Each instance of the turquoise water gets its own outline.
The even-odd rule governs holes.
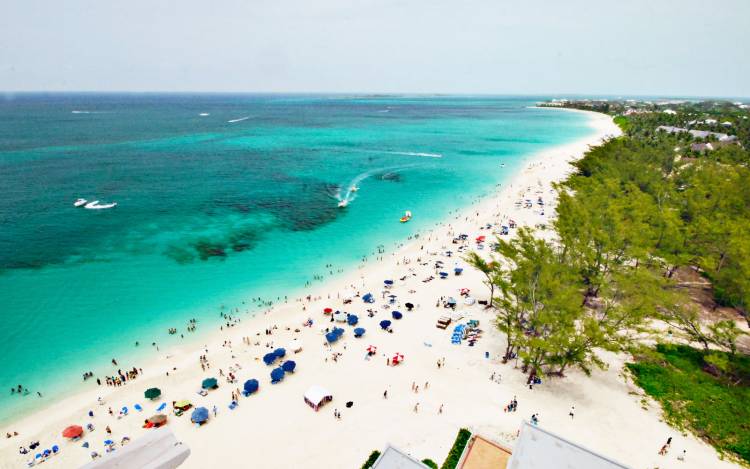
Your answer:
[[[426,228],[508,179],[533,152],[583,137],[591,132],[583,114],[526,108],[540,98],[252,95],[17,95],[0,102],[0,332],[3,353],[0,386],[0,420],[36,408],[80,386],[97,386],[93,381],[82,383],[82,372],[112,373],[111,358],[117,357],[121,367],[143,366],[152,351],[150,343],[173,344],[182,339],[167,334],[168,326],[184,331],[188,318],[198,319],[198,334],[219,324],[221,307],[249,309],[253,298],[295,297],[315,275],[328,275],[327,263],[345,271],[365,255]],[[72,207],[76,197],[118,203],[115,209],[98,211]],[[346,209],[338,209],[336,195],[354,182],[361,188]],[[10,388],[20,383],[33,395],[10,395]],[[416,215],[409,224],[397,223],[405,209]]]

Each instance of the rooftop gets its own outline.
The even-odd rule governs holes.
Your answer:
[[[375,462],[372,467],[374,469],[424,469],[428,467],[406,453],[388,444]]]

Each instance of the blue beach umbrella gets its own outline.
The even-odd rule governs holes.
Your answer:
[[[276,357],[281,358],[285,356],[286,352],[284,348],[276,348],[273,353]]]
[[[114,441],[110,439],[108,439],[104,441],[104,445],[109,446],[109,445],[113,445],[114,443]]]
[[[191,415],[191,420],[195,423],[202,423],[208,420],[209,412],[207,408],[203,407],[197,407]]]
[[[392,311],[392,317],[397,320],[402,318],[403,316],[403,314],[401,312],[397,311]]]
[[[386,279],[388,280],[384,280],[384,284],[387,285],[393,285],[394,283],[394,281],[392,280]]]
[[[356,325],[358,322],[358,318],[356,315],[350,314],[347,319],[347,323],[352,326]]]
[[[280,367],[278,367],[273,370],[270,375],[271,376],[272,384],[275,384],[283,380],[285,374],[284,370]]]
[[[454,270],[455,275],[461,275],[461,274],[463,271],[463,269],[458,267],[457,266]]]
[[[218,383],[216,379],[217,378],[207,378],[202,381],[202,388],[205,389],[212,389],[218,387]]]
[[[374,303],[374,300],[375,302],[373,295],[370,293],[366,293],[362,298],[362,300],[366,303]]]
[[[355,338],[359,338],[363,336],[364,335],[366,330],[363,328],[355,328],[354,331]]]
[[[277,358],[277,356],[273,353],[268,353],[264,355],[263,360],[266,365],[271,365]]]
[[[290,373],[294,372],[294,371],[296,367],[296,363],[292,360],[288,360],[283,363],[281,367],[282,368],[284,372]]]
[[[246,394],[251,394],[257,391],[259,387],[259,383],[258,380],[254,379],[250,379],[245,382],[243,387]]]
[[[380,327],[383,329],[387,329],[391,324],[391,321],[387,320],[382,320],[380,323]]]

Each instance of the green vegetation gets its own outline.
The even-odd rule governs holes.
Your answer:
[[[430,459],[423,459],[421,462],[427,466],[433,469],[438,469],[439,466],[435,462]]]
[[[750,464],[750,410],[747,405],[750,400],[750,357],[714,351],[709,353],[683,345],[660,345],[653,351],[638,355],[636,363],[627,364],[636,382],[649,395],[661,403],[668,421],[679,428],[688,428],[714,446],[719,452],[739,458],[746,464]],[[723,363],[724,370],[718,369],[712,362]]]
[[[440,469],[455,469],[457,466],[461,456],[471,436],[471,432],[463,427],[458,433],[454,443],[446,459]]]
[[[614,117],[614,123],[620,127],[620,128],[623,132],[627,132],[630,126],[628,119],[626,117],[618,115]]]
[[[361,469],[368,469],[372,467],[380,455],[380,451],[376,450],[373,450],[366,461],[362,466]]]

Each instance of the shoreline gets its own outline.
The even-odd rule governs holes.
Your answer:
[[[447,330],[435,329],[435,320],[450,311],[434,305],[438,296],[458,296],[458,288],[469,287],[477,300],[488,297],[480,274],[467,267],[462,276],[422,282],[438,270],[430,266],[439,258],[452,273],[453,262],[464,264],[459,253],[449,257],[439,254],[457,247],[449,241],[459,233],[467,233],[469,250],[474,248],[473,237],[491,232],[481,231],[483,224],[515,219],[519,226],[548,222],[556,207],[550,184],[565,178],[572,169],[568,163],[581,157],[587,148],[620,131],[608,115],[567,110],[589,114],[592,133],[585,138],[529,155],[508,182],[459,211],[385,253],[382,260],[370,260],[307,290],[312,301],[291,301],[242,320],[237,327],[203,333],[188,344],[162,351],[141,377],[121,388],[98,388],[70,396],[4,426],[4,431],[19,431],[20,436],[0,442],[0,467],[17,467],[29,458],[18,455],[17,447],[38,439],[44,448],[57,443],[63,450],[47,464],[73,466],[89,462],[89,450],[101,451],[105,425],[113,427],[112,440],[143,435],[140,426],[158,404],[186,398],[209,409],[217,404],[220,413],[201,428],[194,428],[186,418],[169,417],[169,428],[194,452],[182,467],[202,467],[217,463],[232,466],[247,464],[247,453],[258,467],[358,467],[371,451],[391,442],[418,458],[444,459],[460,425],[512,445],[512,435],[521,420],[539,410],[542,425],[622,462],[639,467],[671,467],[669,462],[654,455],[631,451],[668,431],[677,434],[651,412],[638,412],[641,404],[619,377],[618,365],[589,377],[573,371],[567,379],[548,382],[531,392],[523,384],[524,376],[510,365],[501,365],[502,335],[492,326],[493,314],[476,305],[458,307],[465,317],[479,320],[484,331],[476,347],[450,344],[451,325]],[[258,361],[272,341],[274,346],[286,346],[295,337],[304,345],[301,354],[287,354],[298,363],[298,370],[273,389],[267,378],[271,369]],[[331,347],[324,346],[320,329],[331,325],[321,311],[325,306],[356,313],[367,332],[363,339],[354,339],[348,325],[343,339]],[[388,277],[397,282],[391,290],[398,295],[396,307],[408,300],[416,305],[415,310],[393,324],[394,334],[383,333],[376,324],[391,314],[381,304],[382,281]],[[679,467],[734,467],[719,461],[713,449],[691,436],[674,438],[688,448],[689,461]],[[316,413],[302,402],[302,392],[315,383],[331,389],[335,399]],[[92,423],[97,429],[84,437],[91,449],[63,440],[59,433],[66,425]],[[259,394],[240,399],[237,410],[228,411],[229,393],[251,377],[261,381]],[[529,194],[542,194],[548,214],[513,206],[515,200]],[[105,408],[136,404],[144,405],[143,413],[117,419],[108,415]],[[373,293],[378,303],[366,306],[357,296],[350,305],[342,305],[341,296],[346,292]],[[220,388],[203,398],[195,395],[202,379],[211,376],[219,378]],[[143,390],[153,386],[161,388],[165,396],[154,404],[143,399]],[[228,385],[217,370],[235,366],[239,383]],[[522,413],[502,414],[503,405],[517,394]],[[386,366],[385,360],[395,352],[403,353],[407,360],[397,367]],[[378,345],[378,354],[370,360],[363,359],[364,346]],[[198,355],[207,355],[212,367],[204,373],[198,365]],[[578,410],[575,425],[566,416],[572,400]],[[304,445],[305,450],[287,451],[289,441]],[[336,461],[331,463],[331,442],[338,442]],[[608,355],[608,363],[621,364],[623,356]],[[488,380],[487,375],[502,374],[501,384]],[[312,328],[301,327],[307,316],[315,321]],[[423,389],[417,393],[409,391],[409,383],[416,383]],[[344,414],[340,421],[329,416],[336,409]],[[262,329],[277,326],[271,336],[262,335]],[[96,396],[103,396],[108,405],[96,406]],[[445,356],[446,365],[436,369],[435,362]],[[378,309],[372,318],[364,311],[368,308]],[[95,412],[93,420],[86,416],[89,408]],[[348,400],[356,404],[350,409],[343,406]],[[620,438],[625,432],[630,438],[627,443]],[[342,354],[334,362],[331,352]],[[360,432],[366,422],[368,433]],[[194,346],[202,341],[206,348]]]

